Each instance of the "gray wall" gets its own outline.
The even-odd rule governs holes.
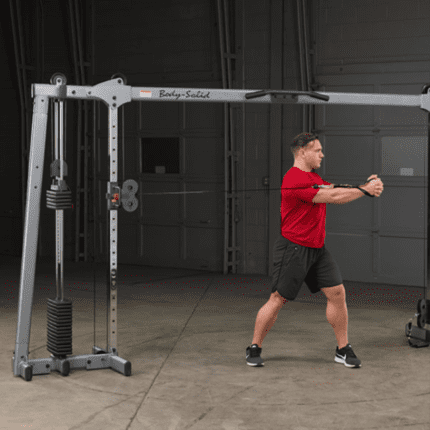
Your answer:
[[[7,184],[4,188],[4,204],[0,205],[0,215],[2,226],[0,230],[0,255],[21,256],[22,252],[24,219],[23,215],[21,161],[24,156],[21,145],[21,136],[26,134],[21,128],[21,106],[11,12],[8,3],[0,22],[0,58],[2,62],[0,86],[4,95],[6,108],[1,117],[2,151],[0,175],[2,183]],[[59,2],[55,0],[21,2],[21,25],[23,38],[22,45],[24,49],[23,60],[19,59],[20,67],[26,67],[27,88],[26,92],[30,102],[28,120],[28,149],[30,140],[32,114],[31,83],[49,83],[51,76],[56,72],[64,73],[68,78],[68,83],[75,83],[71,40],[70,35],[70,15],[67,2]],[[51,115],[49,115],[46,145],[38,249],[39,256],[55,256],[55,212],[46,208],[46,191],[50,189],[51,181],[49,170],[51,162]],[[76,205],[76,103],[68,103],[66,139],[66,153],[70,176],[65,178],[73,193],[73,200]],[[65,211],[64,222],[65,260],[74,258],[75,238],[75,216],[69,211]],[[82,12],[86,12],[83,16],[89,16],[89,3],[82,2]],[[18,32],[18,23],[14,7],[14,22]],[[28,158],[25,165],[25,177],[28,171]],[[88,24],[83,20],[82,24],[85,28]],[[88,55],[87,62],[92,60]]]
[[[385,185],[384,198],[360,200],[341,207],[327,206],[327,233],[326,244],[340,265],[344,279],[395,284],[422,285],[427,276],[425,265],[427,249],[424,231],[428,216],[427,209],[428,139],[427,114],[419,109],[405,109],[398,107],[362,107],[341,106],[319,109],[316,126],[320,131],[326,156],[320,174],[327,180],[337,183],[356,183],[372,173],[382,175]],[[320,2],[318,8],[317,79],[323,91],[369,93],[420,94],[423,86],[430,81],[430,25],[430,2],[379,1],[375,2],[345,0],[342,7],[338,7],[340,2]]]
[[[116,1],[96,2],[95,17],[95,81],[103,81],[115,71],[120,71],[127,76],[129,85],[175,87],[220,88],[221,75],[218,31],[216,25],[216,3],[208,1],[190,1],[186,3],[167,1],[149,4],[143,8],[140,3],[125,2],[120,11]],[[126,178],[139,179],[140,190],[146,193],[193,190],[222,190],[224,182],[224,145],[223,104],[157,103],[135,103],[126,107]],[[224,224],[223,208],[223,193],[210,195],[168,196],[141,196],[139,210],[131,214],[120,214],[119,262],[174,267],[182,267],[222,271]],[[148,154],[141,138],[177,138],[179,145],[178,171],[159,174],[143,172],[143,161]],[[98,179],[101,194],[108,179],[107,160],[107,110],[103,106],[100,133],[101,167]],[[166,156],[174,150],[164,145],[158,150]],[[102,204],[100,215],[105,223],[106,209]],[[105,224],[99,230],[105,233]],[[159,163],[166,168],[168,163]]]
[[[426,252],[424,228],[428,216],[425,189],[428,164],[426,114],[420,110],[382,107],[317,106],[315,127],[325,150],[325,159],[318,173],[326,180],[337,183],[360,183],[372,173],[379,173],[385,181],[385,191],[382,199],[363,199],[341,207],[327,205],[327,246],[338,262],[345,280],[415,285],[422,285]],[[313,80],[321,91],[420,94],[423,85],[430,82],[430,1],[321,0],[309,3]],[[87,59],[92,68],[89,78],[92,84],[107,80],[116,72],[125,73],[131,86],[221,88],[221,75],[216,2],[205,0],[184,2],[168,0],[151,3],[95,0],[92,18],[94,41]],[[126,158],[126,179],[137,179],[143,192],[198,190],[224,190],[224,130],[222,105],[175,103],[131,103],[125,106]],[[270,177],[272,188],[280,186],[283,176],[294,163],[289,148],[290,140],[303,129],[303,106],[237,105],[234,109],[234,130],[239,153],[238,189],[261,188],[261,192],[242,195],[239,201],[238,241],[242,248],[239,273],[271,274],[271,256],[273,243],[279,233],[279,192],[264,192],[262,177]],[[222,271],[224,239],[223,193],[219,194],[162,197],[140,196],[140,209],[132,214],[119,212],[119,262]],[[236,0],[233,4],[234,30],[233,49],[237,55],[233,88],[260,89],[300,89],[296,2]],[[67,25],[67,13],[56,6],[58,2],[44,1],[46,16],[44,83],[57,71],[62,71],[73,83],[69,34],[60,28]],[[144,150],[141,138],[172,137],[179,139],[179,173],[168,174],[142,173]],[[104,195],[108,178],[107,161],[107,108],[102,104],[100,111],[97,148],[99,157],[96,181],[100,196]],[[15,111],[3,131],[18,144],[19,110],[16,86],[13,80],[14,60],[3,48],[0,54],[9,63],[9,76],[3,68],[3,85],[9,92]],[[54,213],[42,208],[42,240],[39,249],[42,255],[54,254]],[[99,253],[106,247],[106,204],[101,197],[96,220],[98,235],[104,241],[96,244]],[[66,258],[74,259],[74,217],[66,213]],[[3,231],[2,253],[20,255],[22,241],[11,241],[9,231]],[[2,167],[3,178],[18,177],[19,165]],[[76,159],[70,130],[68,162],[71,173]],[[44,190],[49,187],[50,181],[46,170]],[[12,215],[0,212],[6,224]],[[15,219],[22,223],[16,202]],[[274,129],[282,142],[273,142]],[[67,180],[73,190],[73,172]],[[273,58],[281,52],[280,64]],[[72,130],[73,110],[68,125]],[[282,20],[275,12],[282,9]],[[119,180],[124,179],[121,167]]]

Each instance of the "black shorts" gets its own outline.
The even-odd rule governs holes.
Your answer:
[[[312,248],[299,245],[288,240],[281,234],[275,243],[274,247],[273,258],[272,293],[276,291],[284,298],[290,301],[295,300],[304,281],[313,295],[318,293],[321,288],[337,286],[344,283],[338,266],[329,252],[325,247],[325,245],[321,248]]]

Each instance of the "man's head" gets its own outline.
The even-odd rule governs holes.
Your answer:
[[[294,156],[294,166],[306,172],[311,172],[312,169],[317,169],[321,166],[321,162],[323,157],[322,147],[317,135],[304,132],[295,137],[291,146],[291,150]]]

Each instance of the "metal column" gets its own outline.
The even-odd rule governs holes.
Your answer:
[[[273,272],[273,252],[274,244],[279,235],[281,222],[278,207],[280,206],[281,194],[280,190],[276,190],[277,185],[281,186],[283,177],[282,170],[283,124],[283,105],[279,104],[274,104],[270,106],[270,137],[269,139],[267,177],[262,180],[267,189],[273,189],[267,192],[268,197],[266,213],[267,261],[266,275],[272,276]],[[283,67],[284,61],[284,20],[285,10],[283,0],[271,0],[270,32],[270,49],[271,53],[270,57],[270,87],[276,89],[283,89],[284,79]]]
[[[16,64],[21,113],[21,152],[22,204],[22,219],[25,220],[26,191],[26,187],[28,182],[27,171],[29,160],[31,120],[32,109],[28,94],[29,85],[27,79],[27,72],[36,68],[31,66],[26,62],[25,53],[23,25],[21,11],[21,4],[20,0],[10,0],[10,8]]]
[[[236,275],[238,262],[237,257],[237,251],[241,251],[237,244],[237,232],[236,227],[237,219],[236,215],[238,194],[237,196],[236,170],[237,156],[234,134],[233,131],[233,110],[230,103],[224,103],[224,127],[225,153],[224,157],[225,165],[224,171],[225,179],[225,211],[224,234],[224,258],[223,273],[228,275],[230,266],[232,269],[232,273]],[[229,16],[230,6],[228,0],[218,0],[218,26],[220,42],[221,61],[222,81],[224,89],[232,89],[232,68],[231,61],[236,59],[236,55],[231,52],[230,27]]]
[[[298,29],[299,51],[301,86],[302,91],[311,91],[311,87],[310,54],[308,43],[308,17],[306,0],[297,0],[297,11]],[[311,132],[314,127],[313,124],[314,120],[313,115],[314,106],[310,105],[303,105],[303,130]]]
[[[77,164],[76,203],[75,255],[75,262],[88,261],[88,229],[89,197],[88,169],[89,161],[89,146],[88,142],[89,136],[89,126],[88,122],[89,108],[88,101],[80,101],[78,103],[77,144],[76,148]],[[81,17],[84,15],[79,13],[79,5],[77,0],[68,0],[70,18],[70,22],[74,68],[77,85],[86,85],[86,72],[85,68],[90,65],[84,62],[83,29],[81,26]],[[83,139],[84,145],[81,144]]]
[[[28,181],[25,210],[25,217],[22,261],[20,279],[20,288],[18,308],[18,317],[16,341],[14,355],[17,359],[12,361],[15,375],[19,374],[22,376],[26,375],[31,366],[27,363],[29,351],[31,320],[34,290],[34,282],[36,265],[37,243],[39,227],[40,207],[44,166],[46,135],[49,104],[49,97],[36,96],[34,102],[32,132],[33,139],[31,143]]]

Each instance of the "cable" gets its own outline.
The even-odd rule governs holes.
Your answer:
[[[172,195],[179,194],[191,194],[214,193],[226,193],[230,194],[246,192],[269,191],[293,190],[296,189],[310,189],[325,188],[329,188],[332,186],[324,185],[320,185],[316,184],[312,186],[300,187],[289,187],[270,189],[272,188],[257,189],[253,189],[230,191],[212,191],[208,190],[198,191],[193,191],[171,192],[149,193],[142,193],[139,195],[163,195],[174,194]],[[359,188],[359,185],[340,184],[338,185],[334,185],[333,188]]]

